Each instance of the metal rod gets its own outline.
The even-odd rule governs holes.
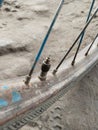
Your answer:
[[[37,63],[40,57],[45,45],[51,32],[54,25],[59,14],[64,2],[64,0],[61,0],[61,1],[57,9],[56,14],[55,14],[50,26],[48,31],[42,43],[38,53],[36,57],[32,67],[29,74],[26,79],[25,84],[28,85],[30,81],[32,75]]]
[[[73,48],[81,36],[88,26],[92,20],[95,16],[98,11],[98,8],[97,8],[92,16],[88,21],[84,27],[81,32],[78,36],[74,42],[65,55],[60,62],[56,68],[53,72],[53,74],[55,74],[65,59]]]
[[[75,61],[79,51],[81,45],[85,34],[85,31],[84,31],[81,36],[78,47],[77,48],[75,55],[73,59],[72,64],[73,66],[75,63]],[[95,0],[92,0],[92,1],[88,15],[86,22],[87,23],[90,18],[92,10],[94,6]]]
[[[97,34],[90,46],[85,54],[85,56],[87,56],[89,52],[95,41],[98,36],[98,34]]]

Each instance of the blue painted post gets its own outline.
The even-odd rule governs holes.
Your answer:
[[[3,0],[0,0],[0,8],[2,6]]]

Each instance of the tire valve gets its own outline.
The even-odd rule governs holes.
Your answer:
[[[48,71],[49,71],[51,66],[50,62],[50,58],[48,57],[49,58],[45,58],[47,59],[43,61],[41,68],[41,72],[39,78],[41,81],[45,81],[47,76]]]

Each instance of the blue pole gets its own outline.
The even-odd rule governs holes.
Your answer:
[[[2,6],[3,0],[0,0],[0,8]]]
[[[28,85],[29,82],[31,78],[31,76],[33,72],[40,57],[45,46],[51,32],[54,25],[59,14],[64,2],[64,0],[61,0],[61,1],[58,7],[55,15],[54,16],[49,28],[45,37],[42,43],[37,55],[34,62],[29,74],[26,78],[25,84]]]

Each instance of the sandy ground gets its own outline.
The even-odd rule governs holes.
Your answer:
[[[48,1],[42,0],[38,0],[34,1],[28,0],[29,1],[23,0],[5,0],[4,6],[2,8],[0,12],[0,70],[0,79],[9,79],[13,77],[17,77],[26,75],[29,71],[38,50],[48,29],[49,26],[60,0],[55,1],[47,0]],[[61,99],[58,102],[39,118],[37,122],[33,122],[21,129],[22,130],[80,130],[97,130],[98,128],[97,120],[97,116],[93,107],[93,102],[92,86],[86,85],[89,81],[87,82],[83,80],[83,84],[81,81],[74,90],[70,92]],[[51,58],[52,69],[56,65],[67,50],[72,44],[83,27],[84,27],[88,11],[91,1],[87,0],[77,1],[79,0],[65,0],[64,5],[50,36],[49,39],[37,66],[35,72],[39,72],[41,63],[45,57],[50,56]],[[86,34],[82,48],[86,45],[91,42],[98,31],[98,14],[92,22],[87,30]],[[76,47],[75,47],[69,56],[73,55]],[[98,1],[96,1],[94,9],[98,6]]]

